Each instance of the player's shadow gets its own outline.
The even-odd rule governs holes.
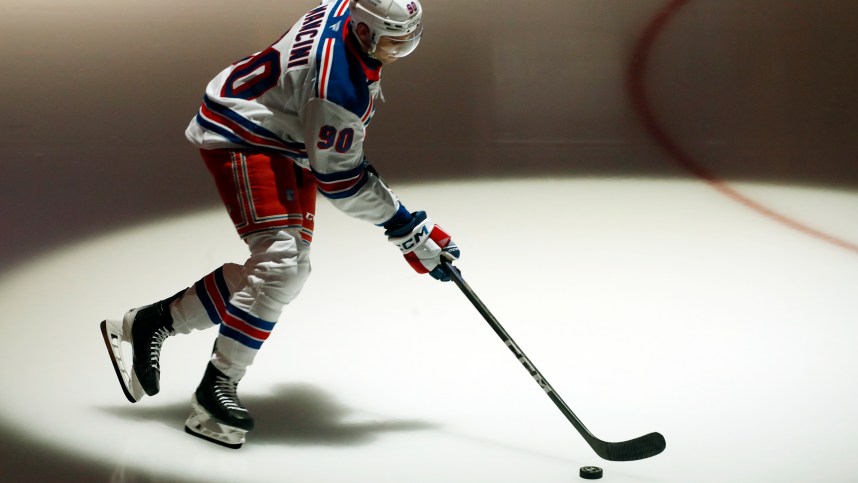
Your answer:
[[[241,396],[242,402],[256,419],[255,428],[249,437],[255,443],[263,443],[297,445],[358,445],[370,442],[383,433],[432,429],[437,425],[417,420],[378,420],[355,422],[346,421],[352,410],[338,402],[325,392],[310,384],[284,384],[274,388],[271,394]],[[182,431],[190,409],[189,402],[162,406],[126,405],[119,407],[101,408],[105,412],[127,419],[156,421]]]

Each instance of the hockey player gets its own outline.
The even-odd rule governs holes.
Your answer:
[[[132,402],[159,393],[159,353],[167,336],[219,326],[213,352],[192,401],[186,432],[235,449],[241,446],[255,422],[236,394],[237,385],[277,322],[284,306],[298,295],[311,270],[309,258],[317,190],[343,213],[378,225],[416,271],[447,280],[438,262],[443,252],[456,259],[460,252],[449,236],[421,211],[409,212],[365,160],[363,147],[366,127],[370,124],[380,92],[381,67],[411,53],[421,40],[423,10],[418,0],[327,0],[301,17],[283,36],[267,48],[226,68],[208,84],[201,108],[186,130],[186,137],[198,147],[236,229],[250,250],[244,266],[226,263],[188,288],[162,301],[128,311],[121,321],[106,320],[100,325],[115,370],[127,398]],[[132,361],[123,358],[122,342],[131,346]]]

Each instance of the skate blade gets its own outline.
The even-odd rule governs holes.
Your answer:
[[[122,354],[121,342],[129,342],[129,339],[125,337],[125,334],[130,332],[124,329],[122,322],[111,320],[104,320],[100,325],[104,341],[114,369],[124,394],[129,401],[134,403],[140,400],[146,394],[133,372],[130,365],[126,364],[125,359]]]
[[[237,449],[241,447],[246,440],[247,431],[239,428],[224,424],[216,420],[204,409],[198,404],[195,397],[193,396],[191,413],[186,422],[185,427],[185,432],[192,435],[213,443],[233,449]]]

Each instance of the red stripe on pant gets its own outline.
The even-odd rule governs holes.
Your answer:
[[[301,238],[308,242],[312,240],[316,201],[316,181],[310,172],[297,166],[293,160],[277,153],[246,150],[217,149],[213,150],[201,150],[201,155],[214,180],[221,198],[240,236],[246,236],[263,231],[273,231],[286,228],[301,228]]]

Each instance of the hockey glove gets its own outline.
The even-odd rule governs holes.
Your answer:
[[[449,275],[445,273],[440,264],[441,253],[447,253],[455,259],[459,259],[460,251],[449,235],[431,221],[423,210],[411,214],[412,218],[410,222],[403,226],[386,230],[385,234],[390,242],[397,246],[403,254],[407,262],[419,273],[428,273],[434,278],[445,282],[450,280]]]

